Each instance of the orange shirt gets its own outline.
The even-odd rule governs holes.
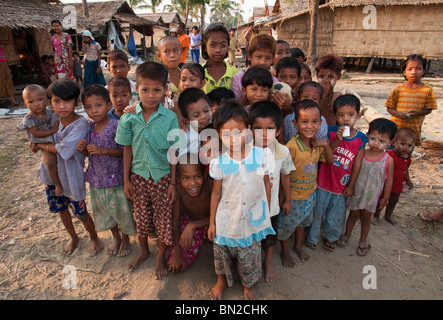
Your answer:
[[[180,41],[180,45],[183,49],[184,46],[185,48],[182,52],[180,63],[185,63],[187,52],[190,45],[190,41],[188,36],[184,33],[180,36],[177,36],[178,40]]]
[[[417,89],[408,89],[403,84],[394,88],[390,94],[385,104],[386,108],[391,108],[401,112],[419,111],[425,109],[437,109],[436,100],[431,87],[424,85]],[[406,127],[415,131],[418,136],[416,145],[421,145],[421,129],[425,116],[418,116],[408,120],[403,120],[395,116],[391,116],[391,120],[395,122],[398,128]]]

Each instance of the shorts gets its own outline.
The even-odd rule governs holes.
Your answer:
[[[47,200],[49,207],[50,212],[55,213],[59,213],[64,211],[70,207],[74,215],[78,217],[82,217],[87,213],[87,209],[86,205],[85,200],[77,201],[71,200],[70,198],[63,196],[56,196],[53,194],[55,190],[55,186],[47,185],[46,188],[46,194]]]
[[[286,240],[293,234],[296,228],[301,227],[306,227],[310,226],[313,220],[313,211],[316,201],[316,193],[312,191],[312,193],[307,200],[291,200],[292,207],[291,210],[286,217],[281,210],[278,216],[277,239],[281,241]]]
[[[250,247],[230,247],[223,245],[219,245],[214,242],[213,246],[214,250],[214,257],[215,271],[217,275],[225,275],[229,288],[233,285],[234,266],[236,266],[239,275],[243,286],[250,289],[261,277],[262,272],[261,253],[261,241],[254,241]]]

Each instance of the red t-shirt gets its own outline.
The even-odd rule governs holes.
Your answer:
[[[411,157],[405,158],[400,157],[394,150],[388,150],[388,154],[391,156],[394,161],[393,185],[391,192],[399,193],[403,193],[403,188],[404,182],[406,178],[406,173],[407,169],[411,163]]]

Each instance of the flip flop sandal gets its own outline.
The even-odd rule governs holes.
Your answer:
[[[311,248],[309,249],[313,250],[317,249],[317,244],[311,243],[307,241],[305,243],[306,247]]]
[[[324,240],[324,248],[332,252],[335,250],[335,246],[332,245],[333,243],[325,239]]]
[[[336,242],[336,244],[340,247],[345,247],[347,244],[349,240],[350,239],[343,239],[340,237]]]
[[[363,248],[359,246],[356,251],[357,255],[360,256],[366,256],[368,254],[371,247],[371,246],[369,243],[368,246]]]

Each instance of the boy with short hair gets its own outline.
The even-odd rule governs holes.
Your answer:
[[[212,179],[208,179],[208,173],[205,169],[205,166],[199,161],[197,153],[187,153],[179,157],[177,166],[178,180],[176,198],[173,207],[173,244],[168,257],[169,270],[173,272],[177,272],[185,270],[193,263],[199,252],[204,239],[207,239],[207,227],[209,226],[210,208],[210,202],[212,190]]]
[[[274,70],[272,71],[273,75],[276,75],[276,67],[280,60],[286,57],[291,57],[290,47],[288,43],[289,42],[287,42],[283,40],[277,40],[276,43],[277,43],[277,47],[276,52],[274,56],[273,62]]]
[[[328,141],[314,137],[320,126],[320,121],[321,113],[318,104],[311,100],[304,100],[296,104],[295,113],[294,124],[297,128],[298,132],[286,145],[290,152],[291,157],[297,170],[291,171],[290,175],[291,189],[291,201],[292,207],[289,213],[280,212],[278,220],[277,237],[281,244],[281,256],[282,262],[285,267],[294,267],[295,264],[290,255],[288,244],[289,238],[295,230],[295,241],[293,249],[299,258],[301,262],[306,262],[310,257],[302,250],[301,246],[304,238],[305,228],[310,226],[312,222],[313,210],[316,200],[315,190],[317,185],[317,170],[319,161],[333,164],[333,153]]]
[[[148,234],[155,230],[158,236],[158,250],[155,275],[157,279],[162,279],[167,275],[166,258],[166,251],[168,246],[172,245],[172,205],[175,199],[176,187],[176,161],[174,161],[176,149],[181,146],[179,137],[178,142],[168,141],[168,134],[173,130],[178,131],[178,119],[174,112],[165,108],[162,104],[167,87],[168,71],[164,66],[155,62],[145,62],[137,67],[136,72],[137,89],[141,102],[137,105],[135,114],[127,113],[122,116],[119,122],[115,140],[119,144],[124,146],[124,187],[127,198],[133,202],[134,214],[140,248],[140,254],[129,263],[129,271],[134,270],[149,257],[150,253],[148,242]]]
[[[323,89],[317,82],[310,81],[302,84],[300,87],[298,94],[300,101],[308,99],[313,101],[319,104],[321,100]],[[293,125],[294,113],[289,113],[284,119],[284,140],[286,144],[298,131]],[[315,137],[325,140],[329,139],[328,138],[328,126],[324,117],[321,115],[321,122],[320,127]]]
[[[251,106],[249,113],[249,121],[254,137],[254,143],[257,147],[268,148],[273,152],[275,158],[274,163],[269,172],[269,177],[271,184],[271,192],[270,215],[272,225],[275,231],[277,227],[278,214],[281,210],[287,214],[291,209],[290,184],[289,175],[291,171],[296,170],[287,147],[279,143],[276,139],[282,128],[282,111],[278,105],[270,101],[260,101]],[[277,276],[272,261],[273,250],[277,239],[277,235],[268,235],[262,242],[262,248],[265,252],[264,266],[265,270],[265,281],[275,281]],[[282,188],[284,199],[282,209],[280,209],[279,192]]]
[[[129,62],[127,54],[122,50],[118,49],[114,49],[108,54],[107,59],[108,69],[113,77],[122,78],[127,78],[130,70]],[[139,100],[138,94],[136,90],[136,84],[133,80],[129,80],[131,85],[131,94],[132,96],[129,103],[131,105]]]
[[[333,91],[337,81],[341,79],[341,73],[344,68],[344,63],[342,58],[335,54],[331,53],[320,57],[315,65],[316,75],[317,73],[317,79],[323,89],[323,94],[322,99],[319,104],[322,114],[325,118],[328,125],[337,125],[337,120],[333,111],[333,104],[334,100],[338,98],[342,93]]]
[[[364,148],[368,140],[365,134],[364,134],[354,127],[356,122],[360,119],[360,101],[356,96],[349,94],[341,96],[334,101],[334,110],[339,126],[329,126],[329,139],[333,153],[334,160],[333,164],[322,164],[319,169],[316,193],[317,201],[314,208],[314,217],[308,234],[306,240],[306,246],[315,249],[319,240],[322,221],[324,216],[323,234],[324,246],[327,250],[333,251],[336,246],[336,242],[340,237],[344,229],[346,221],[347,198],[354,193],[354,186],[359,173],[364,153]],[[345,135],[346,127],[350,134]]]
[[[108,116],[112,119],[119,120],[123,114],[125,109],[130,103],[132,95],[132,92],[130,80],[126,78],[121,78],[113,77],[108,83],[107,89],[108,89],[110,97],[113,107],[113,109],[109,111]]]

